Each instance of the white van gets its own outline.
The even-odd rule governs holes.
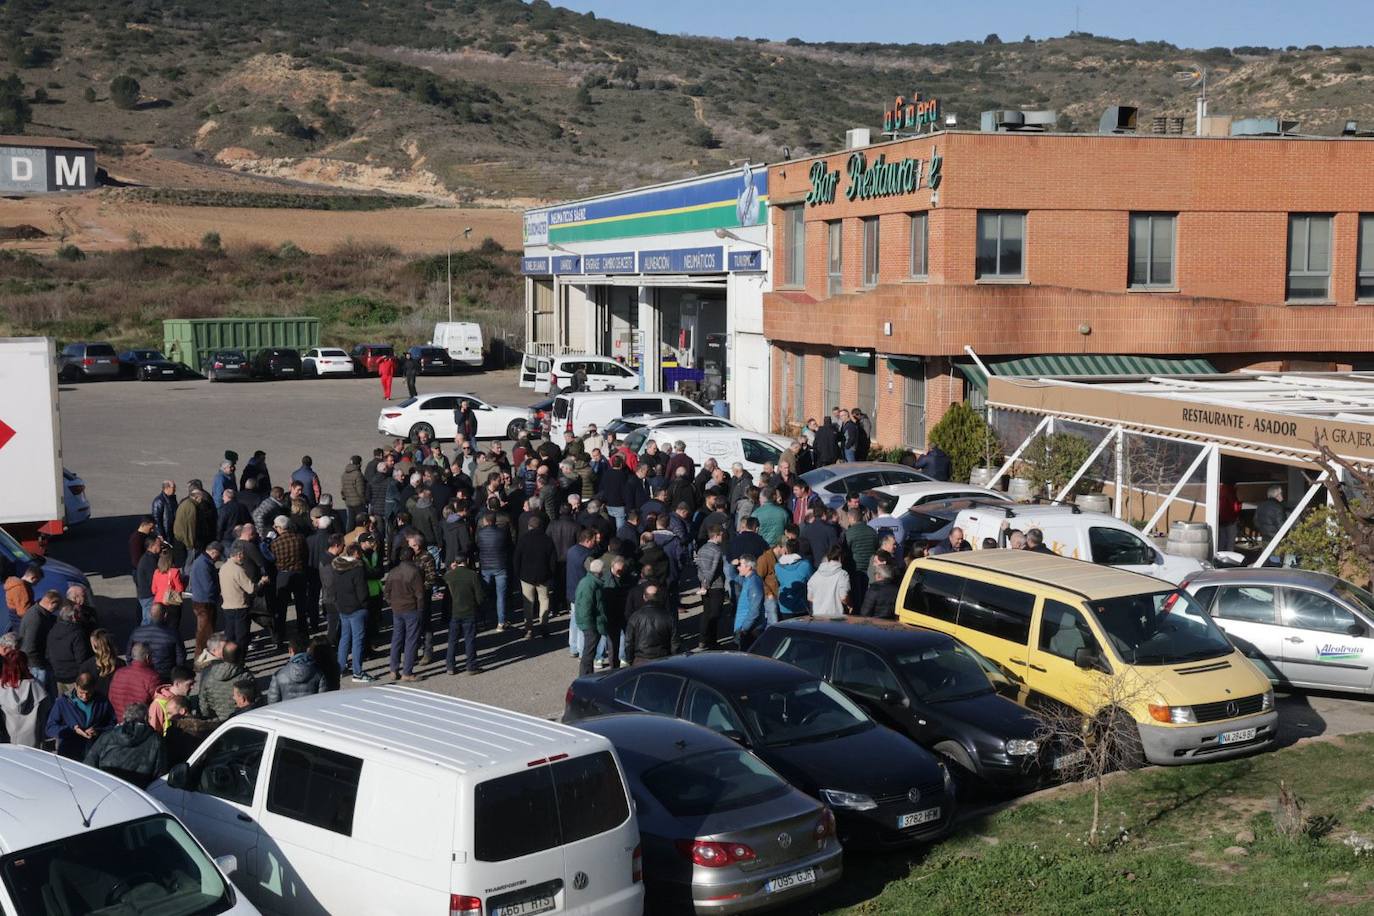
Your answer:
[[[637,372],[607,356],[592,354],[566,354],[555,356],[539,356],[527,353],[523,356],[520,386],[532,388],[539,393],[556,393],[572,385],[574,375],[580,367],[586,372],[586,390],[590,392],[603,391],[630,391],[639,389],[640,378]]]
[[[1108,514],[1082,511],[1071,505],[985,504],[960,511],[953,524],[963,529],[965,539],[976,549],[985,538],[998,539],[1004,520],[1013,529],[1025,532],[1032,528],[1039,528],[1044,535],[1044,545],[1056,554],[1146,574],[1178,584],[1186,577],[1205,567],[1196,559],[1163,553],[1132,526]]]
[[[294,916],[380,916],[533,914],[548,912],[640,916],[643,902],[639,833],[617,757],[604,737],[517,713],[415,689],[383,685],[325,693],[248,711],[221,725],[186,765],[179,765],[149,790],[179,814],[211,852],[238,856],[241,888],[263,911]]]
[[[561,431],[570,430],[580,435],[585,432],[589,424],[595,424],[600,431],[613,420],[640,414],[676,414],[688,417],[711,416],[710,412],[693,401],[680,395],[658,392],[580,392],[558,395],[553,400],[551,429],[558,434],[554,440],[561,443]]]
[[[668,451],[664,446],[680,441],[684,442],[686,454],[699,466],[708,458],[715,458],[717,464],[728,472],[735,461],[741,463],[745,469],[755,476],[761,471],[765,462],[776,463],[794,441],[786,437],[736,428],[709,428],[678,426],[658,426],[651,429],[647,427],[636,430],[625,437],[624,442],[635,454],[643,454],[650,438],[659,443],[661,449]]]
[[[479,325],[472,322],[440,322],[435,325],[432,345],[446,350],[455,366],[464,366],[470,368],[480,369],[484,366],[483,349],[483,336]]]
[[[253,916],[259,912],[234,889],[223,870],[233,871],[236,864],[227,858],[215,862],[179,821],[161,804],[123,779],[37,749],[5,744],[0,745],[0,892],[0,913],[16,916],[47,916],[51,914],[154,913],[181,916],[206,913]]]

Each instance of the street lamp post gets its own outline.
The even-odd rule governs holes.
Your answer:
[[[453,318],[452,285],[452,252],[453,248],[452,243],[457,237],[455,236],[450,238],[448,242],[447,259],[447,290],[448,322],[452,324]],[[466,241],[472,231],[472,227],[465,227],[462,232],[462,238]]]

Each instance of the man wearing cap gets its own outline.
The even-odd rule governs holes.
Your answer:
[[[289,518],[283,514],[274,519],[273,526],[277,536],[268,545],[277,567],[275,598],[273,610],[274,636],[279,649],[284,649],[286,644],[286,618],[288,601],[294,602],[296,608],[297,626],[304,634],[309,632],[308,625],[313,624],[313,614],[306,601],[306,580],[305,576],[306,548],[304,539],[292,526]]]

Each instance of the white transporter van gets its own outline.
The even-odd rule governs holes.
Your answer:
[[[520,380],[520,386],[532,388],[539,393],[557,393],[573,384],[574,374],[581,368],[586,374],[586,391],[631,391],[640,388],[640,378],[637,372],[610,357],[593,354],[566,354],[555,356],[540,356],[528,353],[523,356]]]
[[[659,426],[651,429],[647,427],[636,430],[625,437],[624,442],[635,454],[642,454],[651,438],[665,451],[671,451],[672,442],[683,441],[686,453],[699,468],[707,458],[714,458],[719,466],[728,472],[734,463],[739,462],[752,475],[757,476],[767,461],[775,464],[793,441],[786,437],[736,428],[722,428],[675,426]]]
[[[435,325],[432,344],[446,350],[455,366],[480,369],[484,366],[483,349],[483,339],[480,326],[472,322],[440,322]]]
[[[611,743],[598,735],[504,710],[414,689],[386,686],[331,692],[256,709],[226,721],[192,757],[150,790],[178,813],[213,853],[238,856],[238,885],[263,911],[294,916],[423,916],[520,916],[545,912],[637,916],[644,905],[638,827]]]
[[[592,423],[601,431],[613,420],[643,414],[677,414],[687,417],[710,417],[710,412],[693,401],[680,395],[667,393],[631,391],[607,391],[603,392],[580,392],[557,395],[553,400],[551,429],[558,435],[555,441],[562,443],[561,431],[570,430],[581,436]]]
[[[1197,559],[1163,553],[1132,526],[1108,514],[1082,511],[1071,505],[1031,505],[1007,503],[980,506],[960,511],[954,523],[963,530],[965,539],[976,548],[987,537],[998,539],[1005,520],[1009,529],[1024,531],[1037,527],[1044,534],[1044,545],[1056,554],[1146,574],[1178,584],[1186,577],[1204,568]]]
[[[235,890],[219,867],[179,821],[148,794],[117,777],[37,749],[5,744],[0,745],[0,912],[10,916],[61,916],[83,914],[154,914],[161,916],[254,916],[259,912]],[[235,864],[224,858],[223,865],[232,872]]]

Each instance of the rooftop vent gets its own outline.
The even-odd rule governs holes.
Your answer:
[[[1269,117],[1236,119],[1232,122],[1230,128],[1230,136],[1286,136],[1294,134],[1298,127],[1298,121]]]
[[[1150,133],[1161,135],[1182,135],[1184,131],[1185,120],[1184,116],[1164,115],[1160,115],[1151,117]]]
[[[1113,106],[1107,108],[1100,119],[1098,131],[1102,134],[1116,134],[1135,133],[1137,129],[1138,109],[1133,106]]]
[[[1052,129],[1057,121],[1057,112],[1053,110],[1031,111],[1005,110],[989,110],[981,113],[981,130],[985,132],[1041,132]]]

